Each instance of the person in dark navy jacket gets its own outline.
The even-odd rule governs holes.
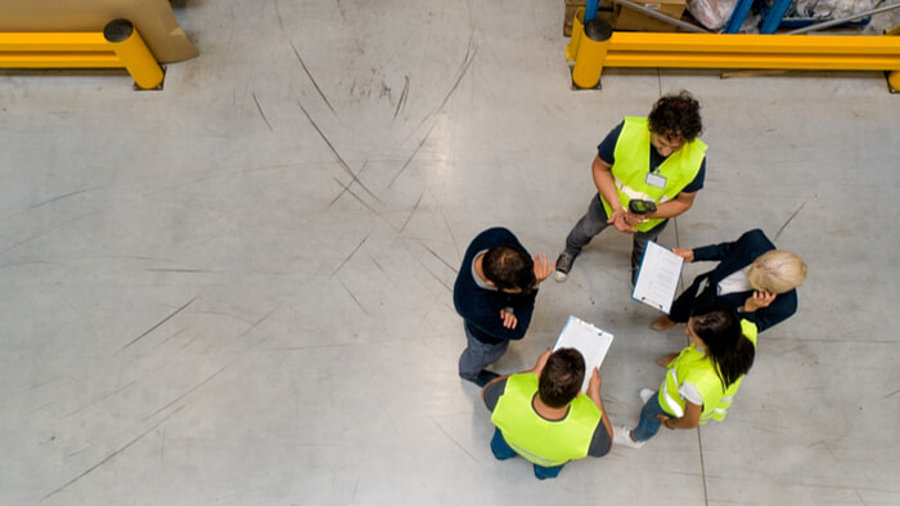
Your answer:
[[[721,261],[716,268],[697,277],[689,288],[674,301],[669,316],[662,315],[650,326],[654,330],[666,330],[676,323],[686,322],[693,308],[701,304],[717,301],[725,302],[734,308],[742,317],[756,324],[759,333],[783,321],[795,313],[797,308],[797,298],[796,287],[802,284],[807,274],[807,266],[795,253],[777,249],[759,228],[744,233],[737,241],[691,249],[672,249],[687,262],[700,261]]]
[[[499,374],[484,368],[500,359],[507,349],[510,340],[523,339],[531,321],[537,292],[537,286],[553,272],[555,264],[548,264],[546,254],[531,256],[512,232],[505,228],[496,227],[481,232],[468,247],[455,283],[453,297],[455,309],[464,321],[467,345],[459,360],[459,374],[461,378],[471,381],[482,387]]]

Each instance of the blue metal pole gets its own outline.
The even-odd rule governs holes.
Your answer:
[[[722,33],[727,33],[734,34],[738,33],[751,8],[754,0],[738,0],[738,2],[733,10],[731,15]]]
[[[595,18],[599,9],[599,0],[587,0],[585,9],[585,13],[583,21],[584,24],[587,24],[587,22]]]
[[[775,0],[769,12],[765,18],[760,28],[760,34],[773,34],[780,24],[785,14],[792,3],[792,0]]]

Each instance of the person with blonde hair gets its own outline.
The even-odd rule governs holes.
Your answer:
[[[776,249],[760,228],[745,232],[737,241],[691,249],[672,249],[687,262],[700,261],[720,261],[715,269],[697,276],[690,287],[674,301],[669,314],[659,317],[650,327],[654,330],[665,330],[677,323],[685,323],[693,308],[713,301],[721,301],[732,307],[745,319],[754,323],[761,332],[783,321],[795,313],[797,309],[797,295],[796,288],[802,284],[807,274],[807,265],[793,252]]]

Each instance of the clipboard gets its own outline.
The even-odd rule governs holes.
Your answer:
[[[585,376],[581,391],[586,391],[594,368],[600,367],[615,336],[575,316],[570,315],[558,338],[553,350],[564,348],[576,348],[582,355],[585,362]]]
[[[632,294],[632,299],[655,308],[668,315],[677,290],[683,267],[684,259],[668,249],[650,240],[647,244]]]

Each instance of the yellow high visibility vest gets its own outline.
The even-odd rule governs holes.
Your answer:
[[[665,188],[659,188],[646,182],[650,164],[651,137],[647,118],[635,117],[625,117],[623,126],[616,144],[614,152],[615,160],[611,170],[622,206],[627,209],[631,199],[649,200],[659,204],[675,198],[698,174],[704,158],[707,145],[698,139],[688,142],[677,151],[671,154],[660,164],[656,173],[666,178]],[[663,218],[653,218],[641,223],[633,228],[639,231],[648,231],[663,221]],[[612,215],[612,208],[600,195],[608,217]]]
[[[697,387],[703,400],[700,423],[705,423],[710,419],[723,420],[743,379],[743,375],[726,389],[722,388],[722,383],[717,373],[715,366],[705,353],[696,349],[694,343],[683,349],[679,355],[668,364],[667,374],[660,387],[657,398],[660,405],[667,412],[679,418],[684,416],[686,401],[677,390],[686,381]],[[740,320],[743,333],[755,346],[757,342],[757,328],[755,324],[746,320]]]
[[[522,457],[540,466],[551,467],[564,464],[570,460],[583,458],[587,455],[594,432],[602,416],[602,412],[583,391],[573,400],[565,418],[557,421],[546,420],[537,413],[532,406],[532,401],[538,390],[538,375],[531,373],[512,374],[507,380],[504,392],[499,398],[491,417],[492,423],[499,428],[506,443]]]

